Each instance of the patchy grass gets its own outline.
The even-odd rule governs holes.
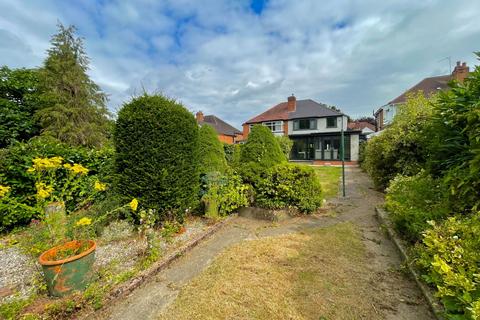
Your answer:
[[[337,196],[339,189],[339,183],[341,175],[341,167],[321,166],[312,166],[320,180],[324,196],[327,199]]]
[[[247,241],[241,243],[226,250],[203,272],[182,289],[174,303],[161,315],[160,319],[382,319],[382,315],[378,314],[372,303],[373,298],[370,293],[368,263],[360,236],[352,224],[345,223],[329,227],[278,237]]]

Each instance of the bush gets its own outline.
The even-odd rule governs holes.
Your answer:
[[[202,197],[202,201],[205,205],[205,212],[208,217],[214,218],[227,215],[241,207],[248,205],[248,186],[243,184],[241,178],[237,174],[231,173],[224,175],[217,173],[211,173],[204,176],[202,180],[205,192]]]
[[[222,144],[219,140],[216,132],[214,128],[208,125],[203,125],[199,130],[199,162],[200,174],[205,174],[211,172],[217,172],[224,173],[227,168],[227,165],[225,157],[224,148]]]
[[[118,114],[114,138],[116,150],[115,158],[116,180],[116,191],[129,199],[133,197],[138,198],[141,206],[158,210],[160,220],[164,220],[166,214],[175,214],[177,219],[182,220],[185,210],[195,206],[198,200],[199,183],[198,160],[198,126],[192,114],[180,104],[172,100],[159,95],[149,96],[145,94],[124,105]]]
[[[414,242],[421,240],[422,232],[428,228],[428,221],[433,220],[439,220],[446,217],[449,212],[447,201],[447,191],[441,181],[434,179],[423,171],[415,176],[398,176],[392,180],[390,185],[387,189],[385,207],[389,211],[392,222],[399,233],[408,240]]]
[[[409,95],[406,104],[401,106],[391,125],[384,130],[380,135],[372,138],[368,141],[365,150],[365,158],[363,162],[363,167],[371,177],[377,187],[383,189],[387,187],[389,182],[398,174],[407,175],[413,175],[419,172],[425,165],[428,154],[427,150],[429,141],[424,132],[431,118],[432,110],[432,103],[428,100],[420,93]]]
[[[293,146],[293,141],[287,136],[276,136],[276,138],[280,146],[280,147],[286,158],[287,159],[291,158],[290,157],[291,150]]]
[[[65,144],[53,138],[44,136],[35,137],[24,143],[16,143],[5,149],[0,149],[0,185],[5,185],[10,187],[9,199],[4,201],[0,209],[0,215],[3,216],[0,223],[0,228],[9,228],[26,224],[39,213],[29,207],[34,206],[36,200],[33,196],[36,192],[34,175],[28,173],[27,169],[32,166],[32,160],[35,158],[45,158],[59,156],[63,158],[65,163],[80,163],[89,169],[89,181],[98,179],[103,182],[110,183],[112,176],[111,171],[113,159],[113,149],[107,148],[96,150],[91,150],[81,147],[73,147]],[[73,199],[71,199],[70,204],[77,203],[77,201],[85,191],[82,189],[75,192]],[[66,203],[69,210],[73,208]],[[61,178],[58,183],[63,183]],[[90,183],[86,187],[91,188]],[[7,201],[11,205],[6,205]]]
[[[417,248],[418,257],[417,262],[419,267],[423,270],[426,282],[434,286],[437,291],[437,295],[442,301],[449,319],[479,319],[480,315],[480,273],[480,236],[480,212],[470,217],[466,218],[452,217],[439,224],[433,223],[433,228],[426,231],[422,245]]]
[[[321,185],[315,171],[310,167],[287,163],[283,163],[275,166],[268,170],[264,178],[260,179],[256,185],[255,194],[255,203],[261,207],[273,209],[290,208],[295,208],[303,212],[308,213],[313,212],[321,207],[323,201]]]
[[[286,158],[282,151],[278,142],[275,137],[269,129],[262,125],[254,125],[245,144],[241,147],[240,162],[240,169],[243,179],[248,182],[254,184],[259,180],[265,171],[275,165],[286,161]]]

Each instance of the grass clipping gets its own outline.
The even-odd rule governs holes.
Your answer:
[[[354,319],[382,319],[371,303],[372,299],[368,293],[369,279],[364,247],[354,226],[348,223],[344,223],[331,227],[278,237],[243,242],[230,248],[220,255],[209,268],[183,288],[174,303],[161,315],[160,319]]]

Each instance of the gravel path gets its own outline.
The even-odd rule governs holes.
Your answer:
[[[372,303],[385,319],[434,319],[427,305],[414,282],[401,272],[401,262],[399,254],[393,244],[384,234],[375,216],[374,207],[383,201],[383,195],[373,190],[369,178],[357,168],[348,168],[347,173],[347,198],[332,199],[329,204],[336,209],[334,215],[314,215],[296,218],[279,223],[274,223],[237,217],[209,239],[199,245],[156,277],[135,291],[127,298],[97,313],[88,319],[155,319],[174,301],[182,287],[206,268],[221,251],[231,245],[246,240],[298,232],[310,228],[330,226],[341,222],[350,221],[360,230],[369,260],[367,280],[375,297]]]

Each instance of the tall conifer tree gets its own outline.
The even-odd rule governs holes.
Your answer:
[[[89,59],[83,48],[83,40],[75,35],[76,30],[74,26],[66,27],[59,23],[58,33],[53,36],[51,40],[52,47],[47,51],[48,55],[40,72],[40,84],[42,107],[36,114],[42,129],[42,134],[52,136],[64,142],[74,145],[80,145],[90,147],[99,147],[105,144],[107,140],[109,122],[106,104],[107,98],[98,85],[91,80],[87,74]]]

